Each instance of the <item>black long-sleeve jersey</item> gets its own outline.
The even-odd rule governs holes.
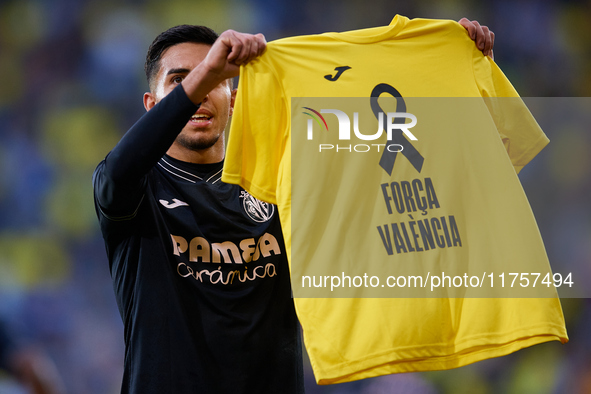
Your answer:
[[[153,394],[230,393],[303,393],[303,378],[300,334],[291,296],[287,258],[276,207],[258,200],[239,187],[221,182],[222,163],[198,165],[177,160],[164,154],[197,109],[180,85],[142,117],[98,166],[93,177],[96,210],[105,242],[116,299],[124,325],[125,359],[122,393]]]

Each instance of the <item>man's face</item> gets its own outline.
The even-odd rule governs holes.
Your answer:
[[[230,82],[226,80],[220,84],[209,93],[203,101],[200,108],[193,116],[180,133],[171,148],[178,155],[178,151],[183,155],[192,151],[203,151],[213,147],[217,150],[221,149],[223,158],[224,131],[229,118],[232,114],[235,94],[230,87]],[[211,47],[205,44],[191,43],[187,42],[175,45],[166,49],[161,58],[160,67],[154,82],[154,91],[146,94],[144,101],[147,111],[173,90],[187,75],[194,68],[205,58]]]

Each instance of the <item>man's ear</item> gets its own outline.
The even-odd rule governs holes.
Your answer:
[[[154,96],[151,92],[146,92],[143,97],[143,101],[146,111],[148,111],[156,104],[156,100]]]
[[[236,97],[237,91],[237,89],[233,89],[231,93],[231,99],[229,116],[232,116],[233,114]]]

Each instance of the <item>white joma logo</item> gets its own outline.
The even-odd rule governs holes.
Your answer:
[[[161,199],[159,201],[163,206],[169,209],[177,208],[178,207],[182,206],[186,206],[190,205],[186,203],[175,198],[171,201],[173,201],[173,203],[168,202],[167,200]]]

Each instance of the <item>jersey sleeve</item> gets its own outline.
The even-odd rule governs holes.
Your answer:
[[[277,205],[277,188],[281,181],[280,172],[282,161],[289,160],[288,126],[289,121],[288,101],[273,67],[267,63],[265,53],[261,58],[241,67],[238,91],[232,119],[222,180],[227,183],[232,183],[240,185],[258,199]],[[271,50],[268,46],[267,51]]]
[[[8,331],[7,325],[2,321],[0,321],[0,369],[10,370],[10,356],[13,354],[17,347],[15,341],[11,337]]]
[[[489,58],[481,54],[478,50],[474,50],[473,59],[473,67],[475,79],[481,95],[484,99],[497,128],[506,150],[517,173],[527,164],[550,142],[513,86],[498,66]]]
[[[142,199],[146,176],[170,147],[179,133],[197,109],[196,105],[192,103],[185,93],[181,84],[150,110],[143,115],[127,132],[115,147],[97,167],[93,175],[93,181],[96,209],[106,217],[112,220],[124,220],[133,218]]]

